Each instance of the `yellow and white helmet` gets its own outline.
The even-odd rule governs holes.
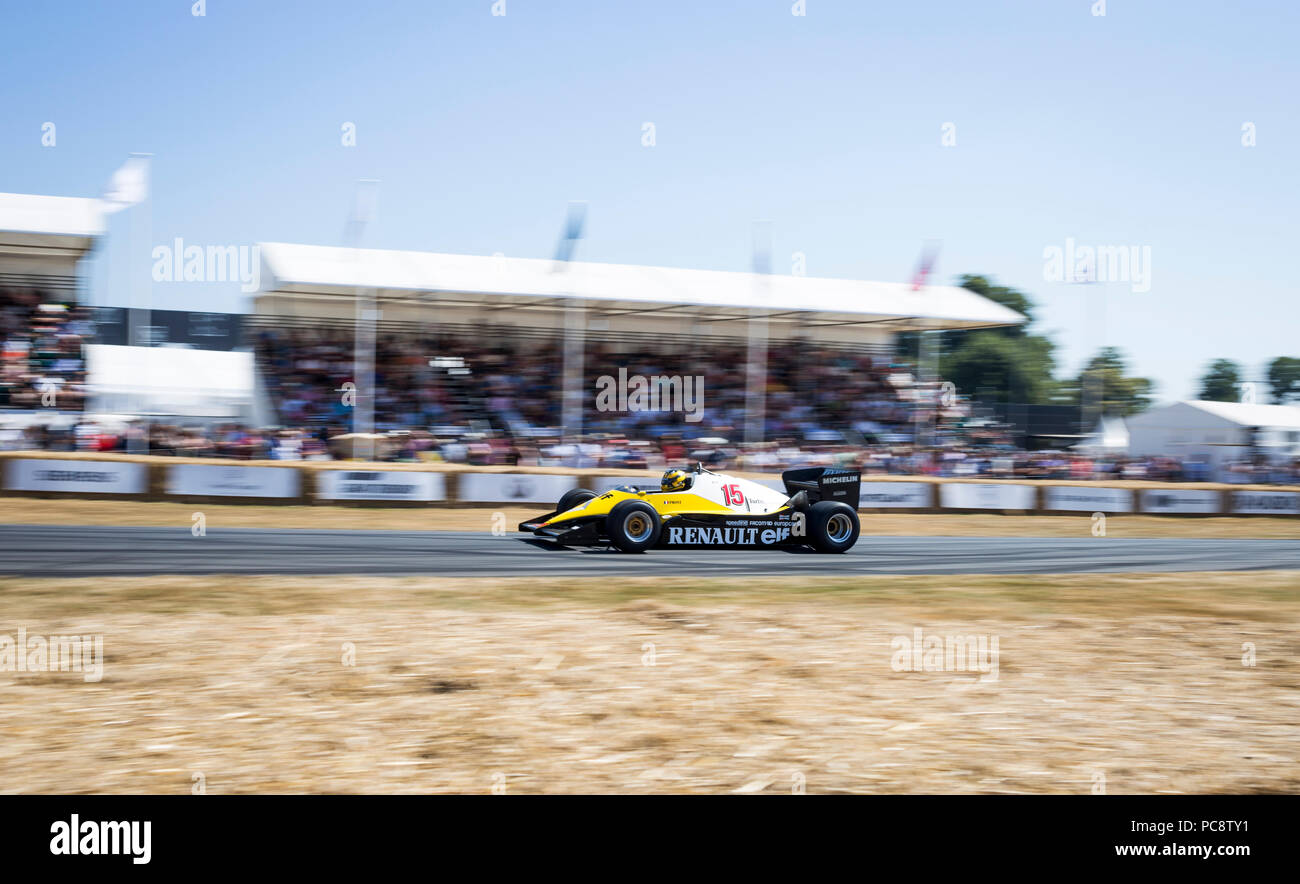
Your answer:
[[[691,484],[691,479],[690,475],[687,471],[680,469],[670,469],[665,472],[661,479],[661,491],[666,492],[670,492],[683,491],[689,488]]]

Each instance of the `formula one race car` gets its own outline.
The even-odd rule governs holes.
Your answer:
[[[619,485],[603,493],[578,488],[567,492],[559,501],[555,511],[519,524],[519,530],[562,545],[589,546],[609,544],[624,552],[643,552],[653,547],[757,548],[807,545],[824,553],[843,553],[852,547],[859,537],[860,525],[857,513],[861,478],[857,471],[828,468],[787,470],[782,476],[784,492],[752,481],[714,473],[699,465],[693,470],[667,470],[658,486]]]

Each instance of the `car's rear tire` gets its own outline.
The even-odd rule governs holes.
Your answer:
[[[598,496],[596,492],[586,489],[576,488],[568,491],[561,497],[557,504],[556,513],[562,513],[588,500],[593,499]]]
[[[853,547],[860,535],[860,521],[854,508],[845,503],[837,501],[820,501],[813,504],[808,513],[808,530],[810,543],[818,551],[824,553],[842,553]]]
[[[606,533],[613,545],[623,552],[632,553],[640,553],[654,546],[659,539],[662,523],[655,509],[645,502],[637,500],[626,500],[614,505],[606,519]]]

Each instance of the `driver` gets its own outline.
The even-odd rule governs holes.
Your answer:
[[[661,479],[661,492],[679,492],[684,491],[690,488],[693,481],[691,475],[687,471],[679,469],[670,469],[665,472]]]

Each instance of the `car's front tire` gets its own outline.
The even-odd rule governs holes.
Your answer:
[[[637,500],[626,500],[614,505],[606,519],[606,533],[613,545],[623,552],[632,553],[640,553],[654,546],[659,539],[662,523],[655,509],[645,502]]]
[[[556,511],[558,513],[563,513],[584,502],[593,499],[598,496],[596,492],[586,489],[576,488],[568,491],[558,500]]]
[[[823,553],[844,553],[855,544],[860,534],[860,521],[854,508],[845,503],[837,501],[819,501],[810,508],[808,515],[809,541],[816,550]]]

